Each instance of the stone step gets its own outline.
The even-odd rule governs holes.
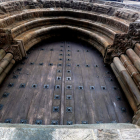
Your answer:
[[[119,124],[116,123],[112,124],[85,124],[66,126],[68,125],[58,125],[60,126],[51,125],[45,126],[47,125],[37,125],[19,124],[0,124],[0,140],[129,140],[135,140],[140,139],[140,130],[138,126],[131,124]]]
[[[44,129],[49,128],[64,129],[68,128],[69,129],[80,129],[78,128],[83,129],[139,129],[140,127],[136,125],[129,123],[108,123],[92,124],[83,124],[67,125],[38,125],[22,124],[14,124],[0,123],[0,128],[3,127],[7,127],[11,128],[9,127],[20,128],[35,128]]]

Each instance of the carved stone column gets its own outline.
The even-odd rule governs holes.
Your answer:
[[[1,84],[11,69],[15,63],[15,61],[16,60],[12,59],[9,64],[5,69],[0,75],[0,84]]]
[[[13,57],[14,56],[10,53],[7,53],[4,58],[0,61],[0,75],[2,73],[9,64],[11,61]]]
[[[120,59],[123,65],[126,69],[132,78],[135,83],[139,89],[140,91],[140,75],[138,71],[132,63],[128,56],[124,54],[123,53],[120,57]]]
[[[2,59],[6,54],[4,50],[2,49],[0,49],[0,60],[2,60]]]
[[[132,119],[132,123],[140,126],[140,109],[139,107],[138,111],[137,111]]]
[[[128,49],[126,52],[126,53],[135,67],[136,67],[139,72],[140,72],[140,58],[139,57],[132,49]]]
[[[122,88],[128,100],[130,105],[134,112],[135,114],[136,112],[137,111],[140,104],[140,93],[137,87],[131,77],[127,71],[118,57],[114,57],[113,62],[111,65],[112,68]]]

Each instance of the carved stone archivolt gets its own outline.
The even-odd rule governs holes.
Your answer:
[[[130,12],[130,10],[123,10],[119,7],[125,6],[123,5],[110,2],[102,3],[103,4],[86,2],[76,1],[31,1],[33,0],[28,1],[24,0],[26,1],[18,2],[20,1],[4,3],[1,4],[1,8],[5,14],[10,13],[8,14],[12,14],[12,12],[21,11],[19,12],[20,14],[22,10],[27,9],[49,8],[51,8],[59,7],[64,8],[75,9],[85,11],[89,11],[97,13],[101,13],[105,15],[104,16],[96,15],[95,13],[94,17],[92,14],[87,15],[86,13],[84,14],[88,16],[85,18],[92,19],[100,23],[110,26],[110,28],[114,28],[114,27],[125,33],[119,33],[121,34],[116,33],[112,39],[113,45],[112,43],[103,51],[107,53],[103,54],[106,63],[111,63],[112,58],[116,56],[118,56],[123,53],[125,53],[125,49],[132,48],[133,41],[132,40],[133,39],[135,35],[133,35],[132,39],[128,38],[134,34],[138,34],[139,37],[139,31],[135,29],[135,30],[130,27],[129,30],[129,35],[130,36],[124,35],[128,32],[128,28],[129,24],[125,20],[131,21],[136,21],[139,17],[139,16],[138,12]],[[5,42],[10,45],[6,46],[5,50],[10,52],[14,54],[16,54],[15,59],[17,60],[21,60],[22,58],[20,54],[19,55],[17,54],[21,52],[20,51],[18,44],[11,42],[15,39],[10,37],[12,37],[11,28],[10,30],[6,29],[4,33],[1,33],[1,40],[0,44],[3,46]],[[15,22],[24,20],[37,17],[43,17],[48,15],[50,14],[44,14],[46,13],[41,10],[37,12],[33,12],[29,13],[31,11],[29,10],[29,12],[24,13],[20,15],[14,16],[16,18],[10,17],[12,18],[7,19],[0,23],[1,27],[6,27],[7,29],[7,26],[14,23]],[[115,16],[119,18],[124,19],[123,23],[122,20],[118,21],[118,19],[112,18],[107,17],[106,15],[110,15]],[[77,16],[79,15],[77,13],[73,13],[72,17],[75,14]],[[68,13],[69,16],[72,13]],[[114,6],[111,5],[114,4]]]
[[[138,13],[131,10],[118,9],[115,13],[114,15],[120,18],[128,20],[133,22],[137,20],[139,18],[139,14]]]
[[[121,34],[123,35],[116,34],[115,36],[113,45],[107,48],[105,56],[105,59],[106,63],[111,63],[114,57],[118,57],[122,54],[125,54],[126,50],[130,48],[133,48],[134,46],[132,38],[130,38],[128,34]]]

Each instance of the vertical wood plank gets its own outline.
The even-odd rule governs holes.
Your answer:
[[[15,66],[9,75],[4,82],[0,87],[0,104],[4,105],[0,113],[0,122],[4,122],[6,118],[7,119],[12,119],[12,123],[20,123],[20,120],[23,119],[27,120],[27,123],[34,124],[36,123],[36,120],[41,120],[43,124],[48,125],[52,124],[52,120],[57,120],[59,124],[63,125],[74,124],[80,124],[85,121],[90,124],[97,123],[106,123],[115,122],[122,123],[131,122],[133,113],[132,113],[129,105],[113,73],[109,67],[104,65],[103,60],[101,56],[98,51],[87,46],[79,43],[65,41],[61,42],[59,41],[57,42],[47,42],[41,43],[37,45],[32,49],[28,53],[28,59],[24,59],[25,65],[24,63],[20,63]],[[10,93],[8,97],[4,98],[3,95],[4,91]],[[54,113],[53,107],[59,107],[59,111]],[[25,88],[20,88],[21,83],[25,84]],[[72,112],[67,111],[68,107],[72,108]],[[18,75],[17,79],[13,79],[13,75]],[[9,83],[14,83],[13,87],[8,86]],[[37,84],[36,88],[31,87],[33,84]],[[56,89],[56,85],[60,85],[60,89]],[[49,88],[44,88],[44,85],[49,85]],[[70,84],[71,89],[66,88]],[[79,89],[79,85],[83,87],[83,89]],[[122,111],[122,107],[126,109],[125,111]],[[94,85],[94,89],[89,88]],[[100,86],[105,86],[105,91],[104,89]],[[72,98],[67,99],[68,95]],[[52,66],[48,65],[53,62]],[[16,69],[21,68],[21,71]],[[41,62],[44,65],[40,65]],[[61,63],[61,66],[57,65]],[[90,67],[86,67],[87,64]]]

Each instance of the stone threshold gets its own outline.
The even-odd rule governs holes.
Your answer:
[[[14,124],[0,123],[0,129],[1,127],[6,128],[6,127],[9,128],[35,128],[42,129],[40,128],[44,129],[48,128],[63,129],[67,128],[70,129],[80,129],[78,128],[83,129],[136,129],[140,128],[139,126],[129,123],[108,123],[92,124],[82,124],[66,125],[39,125],[23,124]]]
[[[0,140],[134,140],[132,139],[136,140],[140,139],[140,130],[138,126],[131,124],[116,124],[118,123],[110,124],[81,124],[68,126],[66,125],[39,125],[19,124],[6,124],[2,123],[4,124],[0,124]]]

